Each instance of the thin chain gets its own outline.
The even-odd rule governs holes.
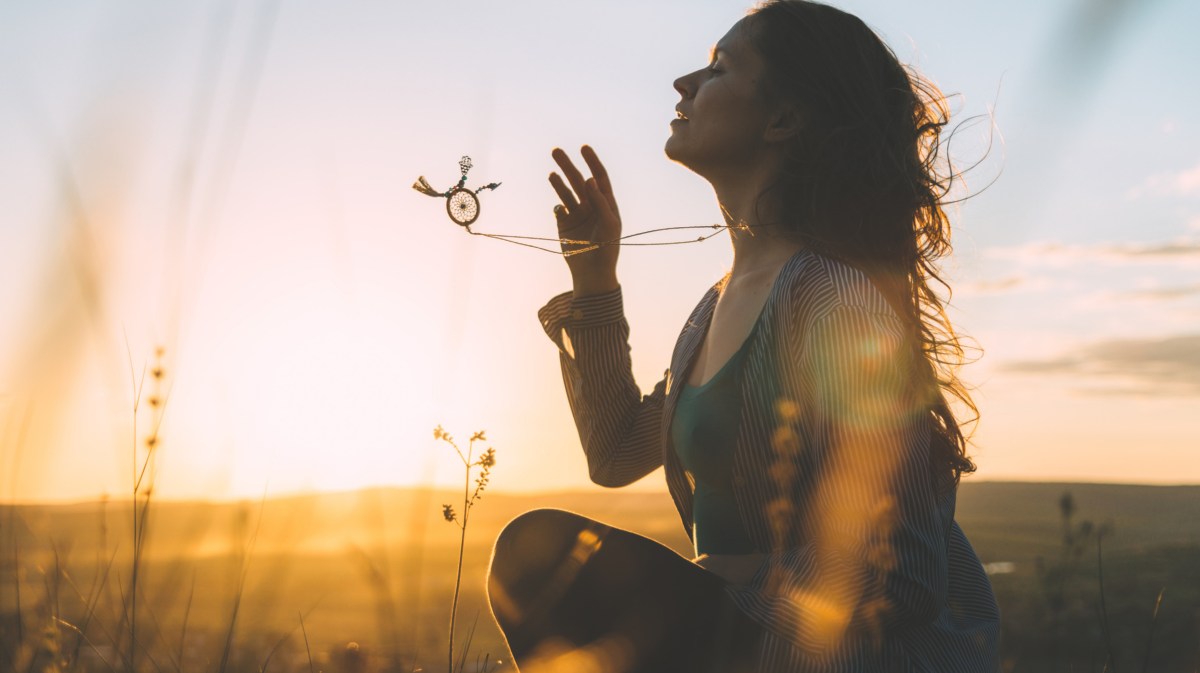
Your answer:
[[[498,234],[492,234],[472,231],[469,226],[464,228],[470,234],[502,241],[547,252],[566,257],[584,253],[609,245],[636,246],[652,246],[677,245],[701,242],[718,235],[721,231],[730,229],[749,230],[753,225],[742,224],[736,225],[693,225],[659,228],[633,233],[614,239],[597,242],[564,238]],[[692,229],[713,229],[717,231],[688,240],[657,242],[622,243],[622,241],[640,236],[659,232]],[[553,242],[561,245],[578,245],[583,247],[571,250],[557,250],[523,241]]]

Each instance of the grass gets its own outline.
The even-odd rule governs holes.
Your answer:
[[[242,581],[239,614],[226,665],[228,671],[348,671],[360,663],[368,673],[429,673],[446,670],[451,601],[456,583],[460,585],[454,670],[512,670],[505,655],[482,662],[473,652],[505,652],[501,636],[488,617],[482,589],[490,544],[506,521],[537,505],[570,509],[658,539],[684,552],[688,545],[666,494],[609,492],[520,495],[488,493],[488,506],[472,510],[469,534],[419,536],[421,526],[444,531],[443,513],[436,504],[461,498],[461,492],[410,489],[277,498],[261,503],[156,503],[143,555],[144,599],[138,639],[153,657],[138,655],[141,671],[218,671],[236,585]],[[978,548],[1003,549],[982,555],[985,562],[1017,559],[1015,572],[991,577],[1002,609],[1004,670],[1014,673],[1102,672],[1116,673],[1195,671],[1200,623],[1200,546],[1190,542],[1193,530],[1182,526],[1150,545],[1122,540],[1125,525],[1118,516],[1112,533],[1091,541],[1063,584],[1063,605],[1053,622],[1044,578],[1036,571],[1036,555],[1049,567],[1062,560],[1061,485],[963,484],[961,524]],[[67,671],[126,671],[112,646],[131,555],[128,542],[131,503],[127,501],[69,506],[4,507],[0,521],[13,521],[20,528],[7,531],[0,579],[7,586],[0,608],[0,670],[43,672],[49,660],[47,651],[10,668],[15,648],[30,654],[42,645],[52,608],[78,631],[59,625],[48,644],[57,643]],[[392,574],[399,628],[380,628],[379,587],[355,569],[362,562],[357,549],[372,545],[387,552],[393,566],[421,572]],[[1044,504],[1042,519],[1023,523],[1049,539],[971,515],[977,506],[1006,490]],[[1181,494],[1173,488],[1140,490],[1145,509],[1167,511]],[[1088,503],[1102,496],[1102,488],[1077,496],[1072,525],[1077,532],[1083,519],[1097,516]],[[256,527],[253,562],[241,567],[238,558]],[[405,525],[388,527],[371,512],[394,512]],[[411,599],[416,583],[431,600],[418,604]],[[1122,487],[1112,487],[1117,500],[1129,493]],[[18,588],[21,596],[20,620],[15,609]],[[461,580],[456,569],[463,548]],[[1107,615],[1108,645],[1101,614]],[[111,528],[106,548],[103,526]]]
[[[391,656],[380,656],[357,642],[369,630],[368,619],[350,620],[357,635],[314,652],[304,611],[290,630],[278,629],[268,616],[282,603],[291,615],[297,613],[279,597],[296,595],[295,584],[281,584],[288,571],[304,567],[304,556],[286,551],[292,541],[279,539],[280,520],[269,517],[265,498],[251,527],[249,506],[201,506],[198,513],[188,506],[154,503],[154,458],[164,445],[158,438],[165,406],[158,396],[165,374],[160,349],[151,376],[156,390],[143,401],[142,380],[134,379],[135,410],[145,404],[152,408],[152,432],[134,444],[130,499],[114,505],[104,500],[94,506],[7,507],[7,535],[12,544],[11,576],[12,604],[0,603],[0,669],[33,673],[64,673],[68,671],[196,671],[295,670],[298,661],[310,670],[407,671],[431,670],[412,656],[402,657],[392,595],[388,557],[400,550],[383,538],[377,546],[384,563],[378,564],[356,545],[351,545],[371,566],[367,592],[348,592],[346,582],[322,587],[323,594],[299,599],[314,606],[324,602],[330,614],[347,609],[358,612],[370,602],[393,607],[375,612],[380,627],[374,648],[391,649]],[[447,505],[441,515],[460,526],[449,621],[447,671],[491,671],[497,664],[489,655],[471,655],[479,624],[479,609],[457,653],[453,642],[460,600],[470,593],[472,602],[481,603],[479,591],[463,592],[464,568],[477,577],[478,563],[466,564],[467,527],[487,485],[496,454],[491,448],[475,457],[475,443],[485,436],[476,432],[464,455],[465,482],[461,518]],[[234,521],[226,532],[185,543],[168,532],[199,528],[182,520],[188,516]],[[261,573],[252,563],[265,518],[275,527],[268,553],[257,558]],[[89,558],[77,561],[60,552],[61,539],[73,539]],[[318,576],[329,577],[351,564],[335,557],[334,564],[314,563]],[[293,516],[305,516],[303,499],[290,501]],[[185,586],[175,581],[182,565],[191,572]],[[354,593],[345,606],[329,595]],[[123,527],[128,535],[110,541],[109,532]],[[299,585],[322,585],[300,572]],[[222,553],[212,554],[213,540],[221,540]],[[450,434],[438,437],[458,450]],[[377,509],[391,509],[393,503],[376,502]],[[39,553],[21,555],[25,544]],[[428,619],[430,615],[408,614],[407,618]],[[246,625],[247,607],[254,616]],[[134,436],[139,436],[135,411]]]
[[[1127,546],[1114,553],[1104,545],[1121,534],[1111,523],[1096,525],[1090,520],[1075,522],[1073,499],[1065,494],[1059,502],[1062,533],[1060,547],[1054,556],[1037,556],[1033,572],[992,577],[1001,608],[1006,670],[1035,673],[1057,671],[1144,671],[1194,671],[1200,662],[1197,634],[1200,630],[1197,608],[1200,604],[1200,546],[1176,540],[1152,546]],[[1177,607],[1167,619],[1162,609],[1164,595],[1174,595]],[[1094,548],[1094,563],[1087,551]]]

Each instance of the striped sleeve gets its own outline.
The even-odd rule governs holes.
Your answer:
[[[847,646],[934,621],[947,599],[947,525],[937,507],[928,458],[929,416],[915,411],[923,406],[908,393],[909,357],[900,320],[890,312],[843,304],[832,309],[802,331],[789,334],[781,379],[780,426],[772,442],[781,464],[805,464],[818,475],[806,494],[781,489],[782,500],[803,503],[800,541],[770,553],[751,583],[735,591],[735,599],[749,615],[808,654],[829,654]],[[804,452],[803,460],[795,461],[786,452]]]
[[[647,475],[662,464],[661,427],[666,379],[661,380],[649,395],[643,396],[633,377],[628,339],[629,327],[624,315],[621,288],[612,292],[575,299],[570,291],[554,297],[539,312],[539,319],[548,336],[559,348],[560,364],[568,401],[587,460],[592,482],[612,488],[627,485]]]

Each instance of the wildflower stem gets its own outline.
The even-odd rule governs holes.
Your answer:
[[[1147,640],[1146,651],[1142,672],[1144,673],[1149,670],[1149,666],[1152,648],[1153,638],[1160,608],[1165,590],[1165,585],[1160,591],[1157,597],[1152,617],[1150,632]]]
[[[303,619],[303,613],[299,613],[299,617],[300,625],[304,641],[309,668],[309,673],[315,673],[314,669],[312,656]]]
[[[138,468],[138,411],[141,395],[141,382],[135,385],[132,418],[133,423],[131,440],[132,448],[131,481],[132,490],[131,499],[132,535],[133,541],[131,569],[129,617],[130,642],[127,661],[131,670],[136,670],[136,624],[138,574],[140,558],[140,539],[138,501],[138,495],[141,479]]]
[[[1101,613],[1102,622],[1101,620],[1102,633],[1106,648],[1106,661],[1104,667],[1105,672],[1110,670],[1110,663],[1115,668],[1113,653],[1113,646],[1109,624],[1106,602],[1106,596],[1104,586],[1104,580],[1102,556],[1102,548],[1103,530],[1097,537],[1097,553],[1098,575]]]
[[[455,587],[452,603],[452,610],[449,634],[448,673],[452,673],[454,660],[454,640],[457,606],[459,598],[465,546],[465,537],[470,507],[470,473],[471,465],[470,461],[474,440],[469,443],[467,457],[463,459],[464,465],[464,501],[462,519],[460,526],[460,544]],[[460,450],[459,455],[463,457]]]
[[[443,518],[447,521],[455,523],[460,529],[460,542],[450,620],[447,673],[455,672],[454,641],[457,619],[457,609],[461,591],[461,584],[465,550],[465,539],[471,510],[478,500],[491,468],[495,462],[495,451],[490,448],[482,454],[478,462],[473,462],[475,441],[487,441],[484,431],[476,432],[470,437],[465,455],[450,435],[439,426],[434,431],[434,438],[449,444],[454,448],[464,467],[464,481],[461,517],[456,514],[451,505],[443,504]],[[468,634],[457,669],[460,673],[465,670],[467,653],[470,649],[474,630],[474,625]],[[480,466],[481,473],[474,490],[471,489],[472,469]]]

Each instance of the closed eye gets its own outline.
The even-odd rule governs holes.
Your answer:
[[[711,50],[709,55],[710,59],[710,62],[705,72],[716,73],[722,72],[723,71],[717,67],[719,57],[726,53],[726,51],[715,46]]]

